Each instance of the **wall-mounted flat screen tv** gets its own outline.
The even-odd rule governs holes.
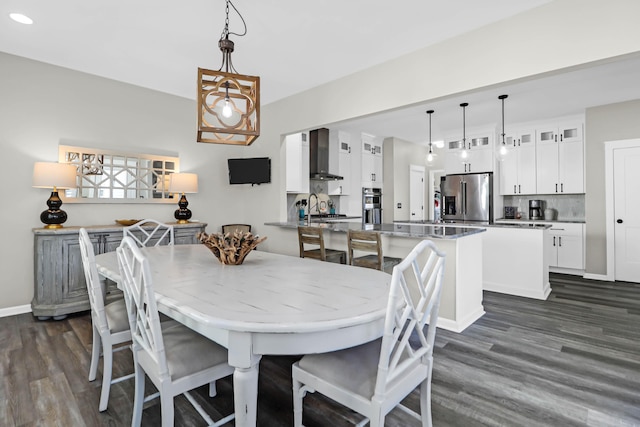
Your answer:
[[[271,160],[267,157],[257,157],[255,158],[242,158],[228,159],[229,179],[230,184],[254,184],[271,183]]]

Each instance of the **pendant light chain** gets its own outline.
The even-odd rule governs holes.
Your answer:
[[[231,54],[234,50],[234,42],[228,39],[230,34],[241,37],[247,34],[247,27],[244,19],[233,3],[229,0],[227,0],[225,10],[225,22],[218,45],[223,54],[222,63],[219,69],[220,72],[224,68],[226,72],[238,73],[233,64],[231,58]],[[244,30],[242,34],[229,31],[229,18],[230,4],[240,18],[243,24]]]
[[[229,0],[227,0],[226,2],[225,15],[226,13],[225,25],[221,35],[221,40],[227,38],[230,34],[239,36],[240,37],[247,35],[247,28],[246,23],[244,19],[238,10],[233,3]],[[229,5],[231,5],[237,14],[240,18],[243,24],[244,32],[241,34],[229,31]]]
[[[228,38],[229,33],[228,29],[229,25],[229,1],[227,1],[226,4],[225,12],[226,16],[225,23],[222,33],[220,37],[220,40],[227,38]]]

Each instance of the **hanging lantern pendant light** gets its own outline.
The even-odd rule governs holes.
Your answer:
[[[509,96],[505,94],[506,95],[501,95],[497,98],[500,99],[502,103],[502,122],[501,143],[500,148],[498,152],[498,156],[499,160],[504,160],[508,156],[509,152],[509,148],[505,140],[505,134],[504,125],[505,121],[504,116],[504,100]]]
[[[228,38],[231,33],[242,37],[248,32],[244,19],[232,2],[227,0],[225,25],[218,43],[220,49],[222,53],[222,65],[217,71],[198,68],[198,123],[197,142],[242,145],[249,145],[260,135],[260,78],[256,76],[242,75],[235,70],[231,58],[231,54],[234,50],[234,42]],[[244,33],[240,34],[229,32],[229,5],[233,8],[242,21],[244,28]]]

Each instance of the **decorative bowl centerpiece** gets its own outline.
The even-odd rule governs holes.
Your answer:
[[[138,222],[142,220],[138,219],[119,219],[114,221],[117,222],[115,223],[125,226],[130,226],[137,223]]]
[[[250,232],[245,232],[236,230],[232,233],[220,234],[222,233],[207,234],[203,232],[197,234],[197,239],[211,250],[221,263],[231,265],[240,265],[248,254],[260,243],[266,239],[266,237],[255,236]]]

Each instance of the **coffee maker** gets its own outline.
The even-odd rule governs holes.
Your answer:
[[[541,200],[529,200],[529,219],[532,220],[540,220],[544,219],[543,211],[544,211],[543,205],[543,201]]]

